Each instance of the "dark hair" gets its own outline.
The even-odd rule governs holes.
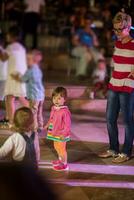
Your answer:
[[[53,97],[59,94],[66,99],[67,97],[67,92],[66,88],[62,87],[57,87],[57,89],[56,87],[52,93],[52,97]]]
[[[16,127],[14,127],[17,131],[22,132],[31,131],[33,130],[33,126],[34,122],[33,114],[30,108],[26,107],[22,107],[18,109],[17,109],[14,116],[14,126]]]
[[[8,31],[7,33],[13,38],[16,40],[20,40],[21,36],[20,29],[16,26],[11,26]]]
[[[101,58],[98,60],[98,63],[103,63],[101,62],[106,63],[105,59]]]

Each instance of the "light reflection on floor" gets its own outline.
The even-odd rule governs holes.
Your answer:
[[[71,180],[73,179],[69,180],[62,180],[62,179],[57,181],[57,179],[53,180],[55,179],[51,180],[56,183],[65,184],[69,186],[78,187],[78,186],[81,187],[92,187],[107,188],[115,188],[134,189],[134,182],[116,181],[106,181],[98,180],[92,181],[94,180],[79,180],[75,179]]]
[[[124,166],[118,165],[120,166],[110,165],[95,165],[89,164],[69,163],[69,172],[76,172],[87,173],[102,174],[115,175],[134,175],[134,167],[132,166]],[[68,178],[62,179],[58,178],[54,179],[50,179],[50,183],[51,182],[59,184],[63,184],[74,187],[89,187],[108,188],[119,188],[130,189],[134,189],[134,182],[122,181],[103,180],[95,180],[85,179],[87,180],[81,179],[66,179]],[[51,162],[49,161],[40,161],[39,164],[39,168],[42,169],[51,169],[53,168]],[[66,173],[64,172],[54,172],[57,173]]]
[[[106,165],[95,164],[97,165],[93,164],[87,164],[73,163],[69,163],[69,171],[74,172],[88,173],[103,174],[121,175],[132,175],[133,177],[134,173],[134,166],[126,166],[125,164],[125,166],[118,164],[120,165],[108,165],[104,164]],[[49,161],[40,161],[39,164],[39,168],[52,168],[51,162]]]

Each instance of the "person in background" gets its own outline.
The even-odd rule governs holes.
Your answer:
[[[76,68],[76,77],[81,80],[83,80],[83,78],[87,77],[87,73],[88,65],[90,65],[91,61],[93,61],[94,58],[98,57],[98,54],[96,57],[96,50],[94,50],[94,47],[97,47],[99,44],[98,39],[95,33],[91,28],[92,20],[91,16],[86,15],[85,20],[84,26],[83,28],[79,28],[72,37],[72,41],[73,47],[71,53],[72,56],[76,57],[76,59],[79,59],[79,63],[77,67]],[[90,67],[90,71],[92,71],[92,67]]]
[[[113,30],[116,35],[117,39],[115,43],[115,47],[113,57],[113,65],[114,67],[111,78],[109,82],[109,89],[108,94],[106,114],[107,122],[107,126],[109,138],[109,149],[99,154],[99,157],[104,158],[113,157],[113,163],[121,163],[127,161],[131,158],[134,136],[134,121],[133,117],[134,109],[134,39],[130,35],[130,30],[132,22],[131,16],[123,12],[118,12],[113,19]],[[118,134],[118,129],[117,122],[120,110],[122,114],[124,122],[125,132],[124,143],[121,150],[120,150]]]
[[[67,92],[65,88],[63,87],[58,87],[53,91],[52,96],[53,104],[48,122],[44,127],[46,130],[47,128],[47,139],[53,140],[54,142],[54,148],[56,151],[58,155],[58,160],[52,162],[53,166],[53,169],[57,171],[61,171],[68,170],[69,168],[67,164],[67,153],[66,144],[70,139],[70,135],[71,119],[70,112],[68,108],[65,104],[67,96]]]
[[[45,90],[42,81],[43,76],[40,67],[40,63],[42,59],[42,53],[38,50],[29,50],[27,53],[27,60],[28,68],[24,75],[22,77],[21,74],[13,74],[11,75],[13,79],[19,82],[23,82],[27,84],[26,85],[27,98],[29,102],[29,105],[34,115],[34,130],[37,130],[38,132],[42,132],[43,127],[44,123],[43,116],[43,109],[45,94]]]
[[[11,26],[8,31],[7,36],[7,40],[8,44],[5,50],[7,51],[0,51],[0,60],[4,62],[4,61],[8,61],[7,74],[7,78],[6,80],[4,93],[6,106],[6,120],[8,120],[8,127],[11,128],[13,123],[13,119],[15,110],[15,101],[16,97],[17,97],[23,106],[28,106],[28,103],[25,97],[26,97],[26,90],[25,83],[17,82],[17,81],[12,79],[11,74],[14,73],[19,73],[23,75],[25,72],[27,68],[26,57],[26,51],[24,47],[22,45],[19,40],[20,38],[20,30],[15,26]]]
[[[23,20],[22,27],[22,40],[26,47],[26,38],[28,34],[29,36],[29,33],[32,37],[32,44],[31,48],[33,49],[38,48],[38,29],[40,21],[40,18],[43,11],[43,9],[45,5],[45,1],[43,0],[24,0],[24,2],[26,6],[26,7]]]
[[[14,115],[14,131],[12,135],[8,137],[6,141],[4,143],[0,148],[0,158],[1,160],[7,156],[11,153],[11,160],[22,163],[23,164],[29,165],[35,169],[37,169],[38,162],[40,159],[40,151],[38,138],[38,134],[33,131],[33,125],[34,121],[33,114],[30,108],[26,107],[22,107],[18,109],[17,109]]]
[[[107,89],[107,84],[106,82],[107,74],[106,61],[104,59],[100,59],[99,61],[98,59],[98,63],[96,68],[93,72],[92,76],[92,80],[93,84],[92,89],[90,93],[90,98],[92,99],[97,97],[98,98],[104,98],[106,97]]]

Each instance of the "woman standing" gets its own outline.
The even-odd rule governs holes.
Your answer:
[[[134,104],[134,39],[130,35],[130,30],[132,21],[130,16],[127,14],[122,12],[118,12],[115,16],[113,20],[113,30],[115,34],[117,39],[115,43],[115,50],[113,56],[114,69],[109,83],[109,87],[107,105],[106,115],[107,119],[107,126],[109,138],[109,150],[108,150],[100,154],[99,153],[99,157],[106,158],[110,157],[114,157],[112,161],[115,163],[119,163],[124,162],[130,159],[132,153],[132,149],[134,136],[134,122],[133,118]],[[118,132],[117,121],[120,110],[122,113],[124,122],[125,132],[124,143],[120,152],[119,145]]]

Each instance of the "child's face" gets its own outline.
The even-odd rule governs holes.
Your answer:
[[[33,55],[31,54],[27,54],[27,61],[28,67],[32,66],[34,63]]]
[[[54,96],[52,100],[53,100],[53,104],[56,106],[60,106],[64,105],[65,101],[65,98],[63,97],[59,94],[56,94],[58,95]]]
[[[98,69],[103,70],[107,69],[106,68],[106,64],[103,62],[99,62],[98,65]]]

